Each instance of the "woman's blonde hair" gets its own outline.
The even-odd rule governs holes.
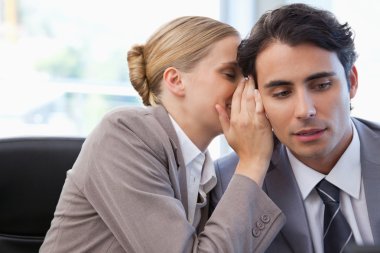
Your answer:
[[[130,81],[135,89],[141,97],[144,105],[153,105],[160,104],[160,84],[165,70],[169,67],[174,67],[182,71],[187,72],[191,70],[200,60],[206,56],[211,45],[229,36],[239,36],[238,31],[231,26],[211,18],[198,16],[186,16],[175,19],[163,26],[151,36],[145,45],[134,45],[128,52],[127,60],[128,61]]]

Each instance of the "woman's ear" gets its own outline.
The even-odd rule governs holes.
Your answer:
[[[177,69],[173,67],[169,67],[164,71],[163,78],[164,83],[168,89],[171,93],[177,96],[184,96],[185,94],[185,86],[181,77],[181,72]]]

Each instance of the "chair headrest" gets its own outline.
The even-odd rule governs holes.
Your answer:
[[[1,202],[0,209],[0,234],[4,234],[38,236],[44,236],[50,225],[67,172],[73,165],[80,151],[85,138],[51,137],[31,137],[27,138],[16,138],[0,139],[0,198]]]

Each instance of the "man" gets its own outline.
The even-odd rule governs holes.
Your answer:
[[[267,117],[272,127],[275,136],[281,143],[276,144],[263,186],[269,197],[280,207],[287,217],[287,222],[266,252],[314,252],[318,253],[339,252],[352,243],[362,245],[380,244],[380,125],[350,116],[351,105],[350,100],[355,96],[358,86],[358,76],[355,64],[356,56],[351,28],[346,24],[340,24],[330,12],[313,8],[303,4],[290,4],[264,14],[253,28],[248,39],[243,41],[238,51],[238,60],[245,76],[252,75],[261,96]],[[239,158],[234,153],[216,161],[217,174],[221,175],[214,197],[218,199],[226,187]]]

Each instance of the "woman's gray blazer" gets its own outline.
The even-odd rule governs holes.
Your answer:
[[[263,252],[284,224],[284,216],[256,183],[246,177],[235,175],[211,217],[208,220],[208,205],[201,210],[202,218],[198,228],[194,228],[187,220],[187,195],[185,166],[176,134],[166,110],[160,106],[143,108],[121,108],[108,113],[86,140],[79,156],[72,169],[68,173],[50,229],[40,250],[41,253],[70,252],[112,253],[121,252],[136,253],[229,252]]]

